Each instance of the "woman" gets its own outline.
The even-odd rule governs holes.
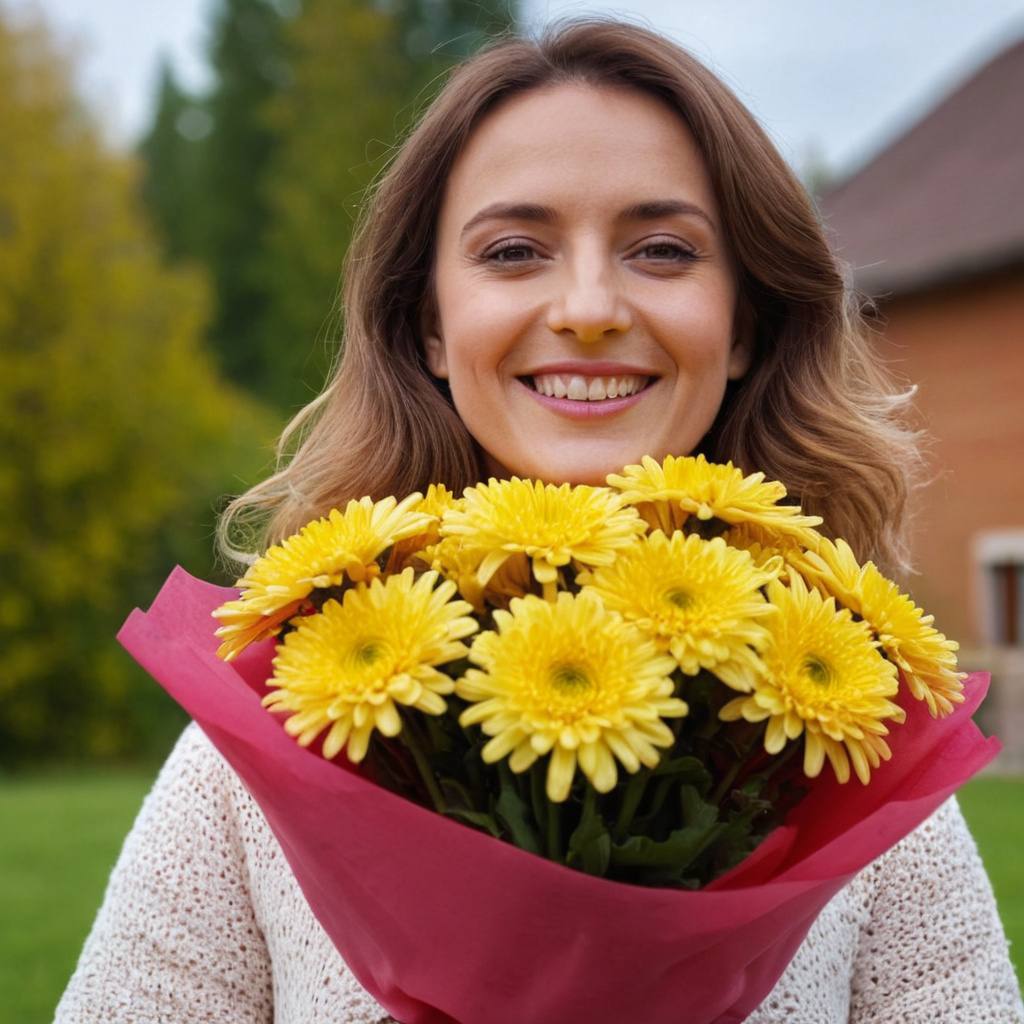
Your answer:
[[[539,42],[503,39],[458,68],[377,185],[347,257],[344,354],[331,383],[285,432],[302,439],[293,458],[228,509],[220,536],[228,554],[233,529],[253,513],[266,523],[264,541],[277,541],[350,497],[409,493],[439,479],[457,491],[494,473],[591,484],[642,456],[700,452],[775,476],[860,553],[893,572],[903,566],[904,507],[917,458],[915,437],[898,422],[904,399],[875,367],[854,307],[806,194],[748,113],[709,71],[657,34],[619,22],[585,19],[553,27]],[[165,766],[125,845],[94,928],[58,1012],[58,1021],[380,1021],[387,1016],[360,988],[311,914],[258,808],[196,727],[189,727]],[[827,905],[780,981],[750,1022],[1019,1021],[1024,1014],[988,880],[954,798],[917,830],[859,875]]]

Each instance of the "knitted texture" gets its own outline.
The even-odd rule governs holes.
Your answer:
[[[381,1024],[391,1019],[355,979],[312,914],[258,806],[195,724],[184,732],[147,797],[110,878],[103,904],[57,1012],[55,1024],[151,1024],[189,1021],[210,1024],[290,1024]],[[989,881],[955,798],[950,799],[916,830],[854,878],[825,907],[772,992],[746,1022],[750,1024],[1024,1024],[1024,1009]]]

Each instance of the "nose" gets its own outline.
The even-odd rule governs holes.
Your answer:
[[[603,259],[593,254],[585,261],[581,260],[566,267],[564,281],[549,305],[547,320],[549,328],[558,334],[569,329],[582,343],[601,342],[611,332],[626,333],[632,327],[632,317],[615,270]]]

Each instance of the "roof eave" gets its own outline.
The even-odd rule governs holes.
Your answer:
[[[980,255],[974,254],[954,258],[928,265],[903,269],[888,268],[881,262],[854,271],[855,286],[860,293],[881,302],[893,298],[934,289],[941,286],[957,284],[1004,270],[1019,264],[1024,266],[1024,242]]]

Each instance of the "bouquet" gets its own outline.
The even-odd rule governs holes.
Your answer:
[[[899,588],[787,500],[784,485],[697,457],[644,459],[598,487],[493,479],[455,497],[439,484],[406,498],[360,499],[310,524],[257,559],[230,593],[175,573],[149,613],[129,618],[120,639],[200,723],[260,803],[314,911],[359,981],[402,1022],[554,1021],[739,1022],[770,992],[821,908],[850,877],[911,830],[999,750],[968,719],[988,680],[958,672],[955,646]]]

